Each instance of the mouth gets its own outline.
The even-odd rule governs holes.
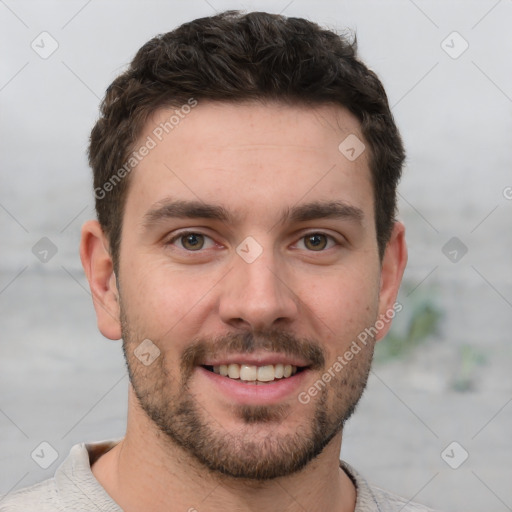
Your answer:
[[[232,364],[210,365],[201,366],[208,371],[229,379],[250,385],[263,385],[286,380],[307,369],[307,366],[297,366],[289,364],[268,364],[259,366],[251,364],[244,364],[230,363]]]
[[[307,360],[282,354],[254,354],[234,355],[202,361],[196,368],[200,371],[196,372],[197,383],[204,396],[208,396],[211,401],[215,402],[220,399],[222,403],[236,404],[246,406],[266,406],[282,404],[292,401],[303,388],[307,387],[306,383],[310,380],[311,371],[315,369],[314,365]]]

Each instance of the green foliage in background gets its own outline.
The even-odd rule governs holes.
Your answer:
[[[483,366],[487,361],[486,354],[480,349],[467,345],[463,345],[459,350],[459,367],[454,376],[451,386],[453,390],[461,392],[474,391],[476,388],[476,380],[478,367]]]
[[[410,283],[404,283],[398,300],[404,308],[395,316],[390,330],[384,339],[378,342],[375,349],[375,362],[382,362],[403,357],[419,345],[423,343],[431,336],[439,334],[439,327],[442,316],[441,310],[437,303],[435,291],[431,288],[414,289]]]

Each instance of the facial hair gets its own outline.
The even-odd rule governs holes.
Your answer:
[[[142,409],[167,440],[194,458],[212,473],[231,477],[263,481],[290,475],[301,470],[321,453],[326,446],[342,429],[344,424],[354,411],[366,386],[373,354],[373,343],[368,343],[340,373],[327,384],[321,378],[328,368],[321,345],[315,340],[299,338],[287,332],[275,329],[255,332],[231,333],[224,336],[208,339],[204,338],[193,340],[180,356],[179,366],[167,360],[165,346],[172,346],[172,339],[151,340],[159,347],[161,353],[150,366],[145,366],[134,354],[134,350],[145,337],[138,334],[121,305],[121,319],[124,353],[132,386]],[[232,406],[232,413],[242,425],[231,430],[211,416],[190,388],[190,383],[198,364],[209,356],[224,354],[247,354],[257,350],[264,350],[301,358],[309,362],[309,368],[317,373],[322,383],[309,411],[302,403],[262,406]],[[295,417],[302,412],[305,418],[293,432],[279,433],[277,426],[285,422],[291,413]]]

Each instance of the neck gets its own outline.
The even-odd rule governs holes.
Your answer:
[[[237,479],[210,471],[159,432],[150,420],[137,412],[137,422],[129,413],[127,434],[120,443],[97,461],[92,468],[93,474],[109,494],[125,512],[143,511],[148,512],[178,510],[212,512],[221,509],[227,512],[238,511],[284,510],[288,512],[308,510],[320,510],[345,512],[354,511],[356,494],[352,481],[339,466],[339,455],[341,444],[341,434],[335,437],[326,447],[320,455],[300,471],[291,475],[267,481]],[[134,400],[130,397],[130,408]]]

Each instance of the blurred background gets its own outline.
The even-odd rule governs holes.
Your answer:
[[[124,434],[128,383],[120,342],[106,341],[97,330],[91,299],[78,254],[81,223],[94,216],[91,176],[85,156],[89,132],[97,117],[99,102],[111,81],[120,73],[145,41],[188,20],[226,9],[260,10],[308,18],[335,30],[356,30],[362,59],[382,78],[409,155],[400,190],[400,215],[407,227],[409,263],[399,300],[403,306],[387,339],[380,343],[366,393],[345,430],[342,457],[374,484],[447,512],[461,510],[467,512],[512,510],[512,342],[512,143],[511,0],[447,1],[404,0],[394,1],[224,1],[220,0],[162,1],[49,1],[1,0],[0,5],[0,221],[1,237],[0,280],[0,495],[50,477],[74,443],[120,437]],[[45,449],[45,461],[35,456]]]

